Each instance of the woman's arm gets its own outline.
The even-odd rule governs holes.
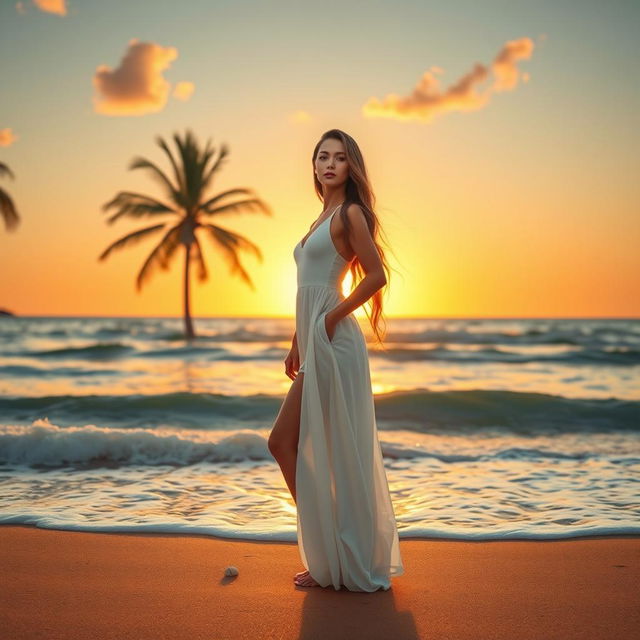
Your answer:
[[[353,204],[347,208],[347,215],[351,224],[351,228],[349,236],[349,242],[365,272],[365,276],[347,298],[328,313],[326,317],[334,326],[343,318],[366,302],[372,295],[387,283],[381,259],[376,246],[371,236],[364,213],[359,205]]]

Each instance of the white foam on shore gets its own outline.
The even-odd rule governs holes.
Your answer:
[[[268,431],[211,432],[103,429],[93,425],[61,428],[39,420],[29,427],[4,427],[0,434],[0,523],[27,524],[45,528],[83,531],[181,533],[213,535],[225,538],[282,541],[296,541],[296,509],[277,463],[267,449]],[[418,537],[470,540],[525,539],[555,539],[602,535],[640,534],[640,438],[634,433],[533,436],[487,433],[464,437],[396,431],[382,434],[384,461],[401,538]]]

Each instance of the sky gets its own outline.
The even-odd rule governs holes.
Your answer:
[[[634,317],[640,315],[639,107],[640,3],[635,1],[390,1],[350,2],[164,1],[26,0],[0,3],[0,58],[3,78],[0,101],[0,161],[8,165],[16,178],[0,177],[0,187],[10,194],[20,214],[20,226],[9,233],[0,222],[0,306],[19,315],[181,316],[183,264],[178,258],[169,271],[158,271],[140,292],[135,289],[135,277],[157,240],[151,239],[98,261],[98,256],[116,239],[152,223],[148,220],[121,220],[108,226],[102,206],[123,189],[160,197],[160,187],[144,172],[127,170],[134,157],[143,156],[167,169],[166,157],[154,141],[191,129],[201,142],[227,143],[231,152],[211,189],[211,194],[238,187],[250,188],[273,212],[221,216],[215,222],[257,243],[264,260],[242,251],[239,256],[256,289],[234,276],[214,244],[203,238],[209,281],[191,280],[191,312],[196,316],[294,316],[296,277],[293,249],[323,209],[313,187],[312,151],[324,131],[338,127],[353,136],[362,150],[376,198],[376,212],[391,247],[386,252],[392,271],[383,301],[386,317]]]

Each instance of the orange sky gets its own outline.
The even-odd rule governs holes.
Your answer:
[[[126,171],[131,158],[140,155],[167,166],[153,137],[191,128],[201,141],[227,142],[232,152],[210,194],[236,187],[249,187],[274,210],[274,218],[254,213],[221,217],[217,223],[249,238],[264,252],[263,264],[247,253],[239,255],[256,286],[255,292],[234,276],[208,239],[203,238],[210,278],[206,284],[192,282],[192,313],[197,316],[293,316],[296,278],[292,251],[323,208],[313,192],[311,152],[322,131],[338,126],[354,136],[363,151],[377,199],[377,212],[392,246],[392,273],[385,311],[390,316],[638,316],[640,311],[640,217],[637,212],[638,131],[631,126],[639,95],[624,80],[632,75],[634,10],[565,16],[575,21],[550,24],[541,9],[503,17],[497,4],[474,23],[474,5],[469,3],[469,26],[460,26],[455,10],[445,9],[420,32],[415,23],[424,9],[407,2],[379,7],[362,17],[349,7],[327,46],[327,17],[310,3],[303,16],[260,13],[260,5],[230,7],[222,13],[202,2],[177,25],[170,6],[162,7],[151,26],[141,5],[123,6],[121,15],[99,2],[70,7],[57,1],[56,10],[0,8],[0,20],[8,29],[0,45],[6,58],[19,41],[34,39],[34,49],[16,58],[5,82],[11,90],[0,108],[0,161],[9,164],[17,179],[0,181],[15,201],[22,220],[18,230],[8,234],[0,224],[0,306],[21,315],[181,315],[182,260],[178,257],[171,272],[158,272],[140,294],[134,290],[135,276],[154,245],[153,239],[99,263],[96,258],[112,241],[150,222],[125,220],[108,227],[100,207],[122,189],[160,196],[158,186],[143,173]],[[202,25],[216,22],[216,41]],[[238,25],[247,33],[237,42]]]

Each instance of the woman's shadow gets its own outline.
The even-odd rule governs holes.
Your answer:
[[[334,640],[365,638],[369,640],[387,640],[391,638],[410,640],[419,638],[414,619],[410,611],[398,611],[394,600],[393,585],[388,591],[380,590],[370,593],[349,591],[343,586],[338,592],[332,587],[323,588],[317,587],[297,587],[296,590],[306,590],[307,594],[302,605],[300,628],[298,639],[303,640],[315,640],[323,638]]]

